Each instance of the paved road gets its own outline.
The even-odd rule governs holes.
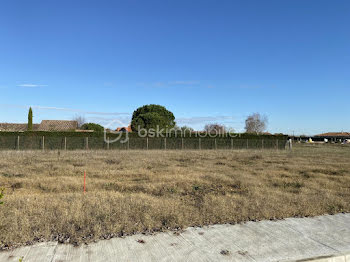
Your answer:
[[[116,238],[78,247],[50,242],[19,248],[12,251],[0,252],[0,261],[19,261],[19,257],[24,257],[23,261],[31,261],[35,262],[46,261],[54,261],[58,262],[69,261],[89,261],[93,262],[102,261],[213,261],[291,261],[321,256],[326,256],[350,252],[350,214],[340,214],[332,216],[323,216],[312,218],[291,218],[280,221],[249,222],[241,225],[218,225],[202,228],[189,228],[180,234],[175,234],[171,232],[148,236],[136,235],[124,238]]]

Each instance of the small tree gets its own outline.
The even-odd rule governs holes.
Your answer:
[[[205,125],[205,127],[204,128],[207,133],[223,134],[226,133],[226,129],[225,126],[217,123],[213,123],[215,124],[209,124]]]
[[[266,116],[263,116],[258,113],[255,113],[249,116],[248,117],[245,122],[245,128],[247,133],[261,133],[265,131],[267,127],[268,119]]]
[[[32,131],[33,129],[33,114],[31,106],[29,109],[28,116],[28,124],[27,129],[28,131]]]

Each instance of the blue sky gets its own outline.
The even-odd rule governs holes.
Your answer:
[[[297,0],[289,1],[213,1],[169,1],[96,1],[27,1],[5,0],[0,2],[0,122],[26,122],[28,106],[34,106],[34,122],[39,122],[43,119],[71,119],[76,115],[83,115],[87,120],[105,124],[116,118],[128,122],[133,111],[139,106],[152,103],[164,105],[173,112],[180,125],[186,124],[201,130],[206,122],[219,122],[243,132],[245,119],[250,113],[259,112],[269,117],[269,131],[302,134],[314,134],[326,131],[350,131],[349,89],[350,85],[350,1]]]

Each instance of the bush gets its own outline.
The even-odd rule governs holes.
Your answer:
[[[104,131],[104,127],[98,124],[94,123],[87,123],[83,124],[80,128],[82,130],[92,130],[98,132],[102,132]]]

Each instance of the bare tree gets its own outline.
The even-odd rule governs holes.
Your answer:
[[[78,128],[80,128],[84,123],[85,125],[86,121],[84,117],[82,116],[76,115],[73,119],[73,120],[78,122]]]
[[[215,124],[209,124],[205,125],[204,129],[205,129],[206,132],[211,133],[222,134],[226,133],[226,129],[225,126],[217,123],[213,123]]]
[[[263,116],[258,113],[255,113],[249,116],[248,117],[245,122],[245,128],[247,133],[261,133],[265,131],[267,127],[268,122],[268,118],[265,116]]]

